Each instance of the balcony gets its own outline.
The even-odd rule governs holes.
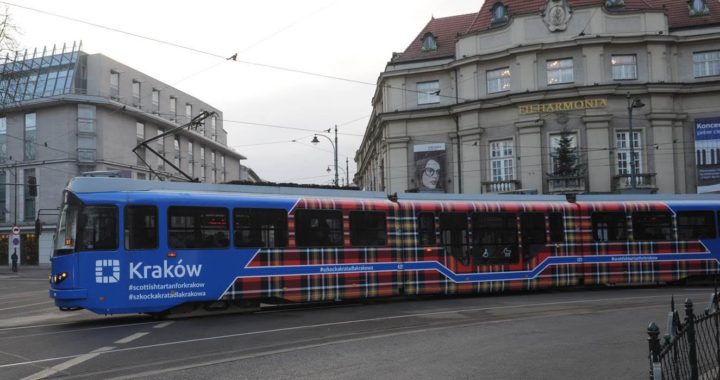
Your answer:
[[[636,192],[641,193],[654,193],[658,190],[656,184],[656,173],[636,173]],[[613,177],[612,188],[613,192],[621,193],[634,192],[632,189],[632,185],[631,174],[618,174]]]
[[[586,180],[584,176],[562,176],[548,175],[546,178],[548,193],[551,194],[581,193],[586,192]]]
[[[503,180],[501,181],[482,182],[482,187],[483,193],[510,193],[514,192],[520,188],[520,181],[516,180]]]

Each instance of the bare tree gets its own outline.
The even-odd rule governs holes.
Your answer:
[[[14,22],[7,6],[3,9],[0,9],[0,54],[3,55],[13,52],[18,49],[18,35],[20,34],[20,30]]]

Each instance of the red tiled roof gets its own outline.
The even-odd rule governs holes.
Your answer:
[[[477,13],[431,19],[425,27],[412,42],[404,52],[392,60],[393,63],[442,58],[447,57],[454,57],[455,53],[455,45],[458,35],[468,30],[474,19]],[[431,51],[422,51],[422,39],[428,31],[434,35],[437,42],[437,50]]]
[[[610,12],[640,11],[652,9],[657,10],[664,10],[668,18],[670,29],[682,28],[715,24],[720,24],[720,3],[716,0],[708,0],[707,4],[710,11],[710,15],[690,17],[687,2],[683,0],[625,0],[625,7]],[[531,14],[541,14],[545,8],[547,0],[486,0],[481,9],[477,14],[477,18],[468,28],[465,33],[482,31],[490,28],[492,7],[497,3],[501,2],[508,7],[510,17]],[[605,0],[569,0],[570,6],[577,8],[591,6],[603,5]]]

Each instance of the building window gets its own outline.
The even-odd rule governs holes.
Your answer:
[[[117,72],[111,71],[110,76],[110,97],[115,100],[119,100],[119,73]]]
[[[35,204],[36,197],[31,196],[25,185],[24,196],[24,221],[31,221],[35,219],[36,207],[35,208],[36,202]],[[23,172],[23,184],[27,184],[30,183],[30,177],[36,177],[35,169],[25,169]]]
[[[689,16],[702,16],[710,14],[709,9],[707,5],[707,0],[690,0],[688,3]]]
[[[217,141],[217,120],[216,116],[212,116],[211,121],[211,138],[215,141]]]
[[[509,91],[511,87],[511,72],[508,66],[504,68],[498,69],[487,72],[487,90],[489,94],[494,93]]]
[[[440,100],[439,95],[440,94],[439,81],[431,81],[427,82],[423,82],[417,83],[418,105],[427,104],[439,103]]]
[[[187,157],[188,155],[188,161],[189,175],[194,178],[195,172],[194,167],[193,148],[193,144],[190,140],[188,143],[188,152]]]
[[[613,80],[632,80],[637,79],[637,62],[636,55],[613,55],[611,59]]]
[[[141,84],[139,81],[133,80],[132,85],[132,90],[133,106],[137,107],[141,107]]]
[[[92,105],[78,104],[78,131],[77,135],[78,151],[78,160],[81,162],[94,162],[96,158],[96,130],[95,126],[96,114],[96,107]]]
[[[156,114],[159,114],[159,105],[160,91],[157,89],[153,89],[152,92],[152,112]]]
[[[497,182],[513,180],[514,176],[513,172],[514,168],[513,143],[512,139],[496,141],[490,143],[490,158],[491,180],[493,182]]]
[[[0,117],[0,163],[6,162],[8,157],[7,152],[7,117]]]
[[[566,175],[571,172],[577,171],[578,160],[577,153],[577,133],[559,133],[550,135],[550,172],[554,175]],[[566,140],[562,141],[564,137]],[[562,146],[564,142],[565,147]]]
[[[144,123],[136,122],[136,140],[138,144],[139,144],[145,140],[145,127]],[[146,155],[145,147],[141,147],[136,150],[137,158],[137,166],[141,166],[145,165]]]
[[[165,156],[164,155],[164,137],[162,137],[155,140],[158,147],[156,147],[158,155],[157,160],[157,166],[158,170],[164,170],[164,163],[161,157]],[[164,132],[163,128],[158,128],[156,137],[157,136],[161,136]]]
[[[225,169],[225,158],[222,154],[220,157],[220,161],[222,177],[222,182],[226,182],[227,181],[226,174],[227,173]]]
[[[25,115],[25,132],[24,143],[24,160],[36,160],[36,113],[29,113]]]
[[[201,146],[200,149],[200,181],[205,183],[206,179],[206,163],[205,152],[205,148]]]
[[[185,111],[186,122],[189,122],[192,118],[192,105],[190,104],[186,104]]]
[[[7,182],[8,175],[7,177],[6,171],[0,171],[0,222],[5,222],[7,218],[6,219],[6,215],[9,211],[7,208],[6,200],[7,194],[7,186],[8,180]],[[16,210],[12,211],[16,213]],[[5,263],[0,263],[0,265],[3,264]]]
[[[563,59],[553,60],[547,61],[547,82],[549,85],[567,83],[574,83],[573,65],[573,61],[572,57],[567,59]]]
[[[605,3],[605,7],[608,8],[616,8],[624,6],[624,0],[606,0]]]
[[[429,51],[436,51],[437,49],[437,41],[434,35],[430,32],[427,32],[422,39],[422,49],[420,49],[424,52]]]
[[[173,150],[174,156],[174,163],[176,167],[180,168],[181,163],[180,148],[180,144],[179,137],[175,137],[173,142],[174,142]]]
[[[503,4],[498,2],[493,6],[492,10],[491,25],[498,25],[502,24],[507,23],[508,19],[509,19],[507,6]]]
[[[629,175],[632,173],[631,167],[630,148],[630,135],[629,131],[620,131],[616,133],[616,161],[617,171],[619,175]],[[632,141],[634,153],[635,173],[641,173],[642,164],[641,160],[642,156],[641,133],[637,131],[633,131],[633,136]],[[628,185],[630,184],[631,180],[630,176],[628,176],[626,180]],[[642,177],[638,178],[639,182]]]
[[[177,120],[177,98],[173,97],[170,97],[169,108],[169,119],[173,121]]]
[[[693,66],[694,77],[698,78],[701,77],[716,76],[720,75],[720,50],[716,51],[713,51],[694,53],[693,58],[694,68]]]
[[[211,170],[211,183],[215,183],[217,182],[216,171],[216,154],[213,150],[211,153],[211,164],[212,166],[210,172]]]

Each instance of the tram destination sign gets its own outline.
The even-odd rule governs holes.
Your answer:
[[[583,99],[559,102],[547,103],[542,103],[523,105],[518,106],[519,114],[545,113],[549,113],[588,109],[607,108],[608,104],[608,98],[594,98],[592,99]]]

